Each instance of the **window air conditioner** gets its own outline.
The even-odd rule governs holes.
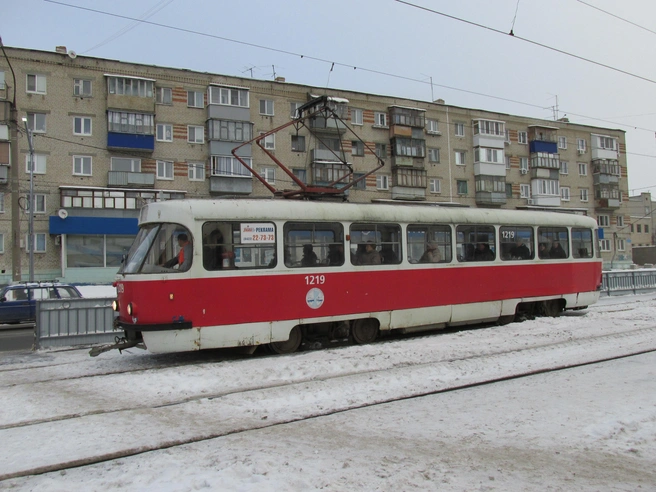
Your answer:
[[[585,150],[583,149],[578,149],[578,154],[581,155],[585,153]]]
[[[521,168],[520,173],[524,175],[528,173],[528,169],[522,169]]]
[[[528,205],[534,205],[534,200],[532,199],[528,199],[527,201]]]

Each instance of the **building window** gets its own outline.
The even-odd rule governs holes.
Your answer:
[[[376,178],[376,186],[378,190],[388,190],[389,188],[389,176],[385,175],[377,175]]]
[[[363,110],[361,109],[355,108],[351,108],[351,121],[353,125],[359,125],[359,126],[363,125]]]
[[[565,136],[558,136],[558,148],[561,149],[567,149],[567,140]]]
[[[513,194],[512,189],[512,183],[506,183],[505,187],[506,189],[506,197],[508,198],[512,198]]]
[[[465,137],[465,127],[464,123],[455,123],[455,136]]]
[[[164,180],[173,180],[174,175],[173,171],[174,167],[174,163],[171,161],[161,161],[157,160],[157,179]]]
[[[428,150],[427,148],[427,153],[429,162],[434,163],[439,163],[440,161],[440,149],[434,148],[429,148]]]
[[[426,131],[428,134],[432,134],[436,135],[440,134],[439,130],[438,129],[438,120],[431,119],[427,119],[426,122]]]
[[[126,158],[112,157],[110,166],[112,171],[125,172],[133,172],[137,173],[141,172],[141,160],[139,159]]]
[[[507,170],[511,169],[511,165],[510,156],[506,155],[505,158],[505,166]]]
[[[525,198],[527,199],[531,197],[531,192],[530,185],[528,184],[520,184],[520,198]]]
[[[151,80],[127,78],[123,77],[111,76],[108,79],[108,90],[109,94],[133,96],[148,98],[153,98],[154,82]]]
[[[188,143],[195,143],[204,144],[204,126],[188,126]]]
[[[0,233],[0,254],[4,253],[5,252],[4,243],[4,234],[2,233]]]
[[[585,163],[580,163],[579,161],[578,165],[579,171],[579,175],[582,176],[586,176],[587,174],[587,164]]]
[[[209,120],[209,138],[215,140],[242,142],[252,140],[252,125],[250,122],[242,121],[220,120]]]
[[[464,151],[455,151],[455,164],[458,165],[462,165],[462,166],[466,165],[466,152]]]
[[[73,156],[74,164],[73,175],[90,176],[92,175],[92,156]]]
[[[625,251],[625,240],[620,238],[618,238],[617,241],[617,250],[620,251]]]
[[[293,175],[301,182],[305,184],[307,183],[307,171],[306,169],[298,168],[293,168],[292,171]]]
[[[39,253],[46,253],[46,233],[34,233],[34,244],[35,242],[34,252]],[[31,249],[31,247],[29,235],[26,235],[25,242],[26,246],[26,250],[28,253]]]
[[[293,120],[299,117],[298,108],[299,108],[304,104],[300,102],[291,102],[290,105],[290,116]]]
[[[187,105],[188,107],[199,108],[204,108],[204,93],[199,91],[195,91],[189,90],[187,93],[187,100],[188,98]]]
[[[611,251],[611,243],[609,239],[601,239],[600,242],[600,251],[605,252],[607,252]]]
[[[5,197],[5,193],[0,193],[0,213],[5,213],[5,202],[4,204]]]
[[[608,215],[599,215],[597,218],[598,226],[601,227],[608,227],[609,225],[610,220]]]
[[[157,141],[166,142],[173,142],[172,124],[157,124],[156,139]]]
[[[441,180],[437,179],[430,179],[429,182],[429,189],[430,193],[441,193]]]
[[[570,201],[570,188],[568,187],[562,187],[560,188],[561,200],[566,201]]]
[[[642,229],[641,224],[637,224],[636,227],[637,230],[636,231],[637,233],[641,233],[642,231]]]
[[[188,162],[188,177],[190,181],[205,181],[205,162]]]
[[[252,176],[249,170],[236,158],[232,156],[211,156],[211,175],[216,176],[229,176],[250,177]],[[248,166],[252,168],[252,159],[248,157],[240,157]]]
[[[26,91],[29,93],[33,93],[46,94],[46,78],[44,75],[32,74],[27,74],[26,81]]]
[[[561,159],[560,164],[560,174],[563,175],[567,175],[568,173],[568,162],[566,161],[562,161]]]
[[[475,135],[482,134],[500,136],[506,136],[505,127],[505,123],[500,121],[488,120],[478,120],[474,121],[473,128]]]
[[[269,150],[275,150],[275,134],[270,134],[265,137],[261,140],[263,148]],[[265,135],[265,132],[260,132],[260,136]]]
[[[92,81],[90,80],[78,79],[74,79],[74,96],[89,97],[92,95]]]
[[[92,119],[89,117],[74,117],[74,135],[91,136],[92,134]]]
[[[586,202],[588,201],[588,189],[580,189],[580,200]]]
[[[267,167],[262,169],[262,175],[265,181],[270,184],[275,184],[275,168],[269,167]]]
[[[27,113],[27,122],[28,128],[34,133],[46,133],[46,113]]]
[[[425,140],[423,139],[401,138],[397,137],[393,139],[394,144],[392,148],[394,155],[398,156],[417,157],[425,158]]]
[[[261,115],[272,116],[274,116],[274,101],[272,100],[267,100],[263,99],[259,101],[259,105],[260,107],[259,111]]]
[[[292,151],[299,152],[304,152],[306,151],[305,140],[305,136],[297,135],[292,135],[291,138],[291,145]]]
[[[353,156],[364,156],[364,143],[361,141],[352,141],[352,148],[351,152]]]
[[[4,90],[6,89],[5,80],[5,72],[1,70],[0,71],[0,90]]]
[[[457,194],[460,195],[467,195],[468,191],[467,181],[465,180],[457,180]]]
[[[34,214],[46,214],[46,194],[34,194]],[[29,213],[29,198],[24,202],[28,205],[24,213]]]
[[[384,128],[388,128],[388,118],[387,113],[381,112],[375,112],[374,115],[374,127]]]
[[[387,157],[387,148],[386,144],[380,143],[376,143],[375,146],[375,153],[378,158],[382,159],[386,159]]]
[[[586,140],[584,139],[578,139],[577,142],[577,148],[580,153],[584,153],[586,150],[587,145],[586,144]]]
[[[599,144],[599,148],[607,150],[617,150],[616,138],[601,136],[597,136]]]
[[[108,131],[111,132],[135,134],[139,134],[154,135],[154,115],[150,114],[115,111],[110,110],[108,113]]]
[[[499,149],[477,147],[474,150],[474,161],[479,162],[502,163],[504,156],[504,152]]]
[[[34,174],[45,174],[46,170],[47,156],[43,154],[34,154]],[[28,153],[26,156],[26,173],[30,174],[30,156]]]
[[[228,87],[210,86],[210,103],[222,105],[242,107],[249,107],[249,91],[246,89]]]
[[[521,144],[528,144],[528,141],[527,132],[523,131],[519,131],[518,134],[518,143]]]
[[[647,233],[649,233],[649,227],[646,223],[644,227],[644,232]]]
[[[170,88],[161,87],[156,89],[156,102],[159,104],[172,105],[172,89]]]
[[[617,226],[619,227],[623,227],[624,225],[624,217],[622,216],[617,216]],[[646,232],[648,232],[647,230]]]
[[[362,190],[366,189],[366,178],[364,179],[360,179],[365,175],[362,173],[354,173],[353,176],[353,180],[356,184],[352,187],[353,189]]]

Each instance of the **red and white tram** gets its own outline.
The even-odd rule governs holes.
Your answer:
[[[511,321],[521,310],[553,316],[564,309],[580,309],[598,301],[602,266],[597,244],[596,223],[591,217],[562,213],[461,208],[404,204],[351,204],[272,199],[268,200],[176,200],[152,203],[142,209],[139,222],[140,231],[116,279],[118,323],[129,342],[143,341],[149,351],[156,353],[267,344],[276,353],[294,352],[304,340],[351,337],[357,343],[371,342],[384,330],[417,331],[478,322]]]

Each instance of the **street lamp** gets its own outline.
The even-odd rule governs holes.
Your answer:
[[[30,178],[29,205],[28,208],[29,213],[28,226],[28,237],[29,259],[29,281],[34,283],[34,227],[33,223],[34,219],[34,186],[33,182],[34,164],[34,154],[32,130],[28,129],[28,120],[24,116],[22,119],[27,133],[30,155],[29,163],[30,161]]]

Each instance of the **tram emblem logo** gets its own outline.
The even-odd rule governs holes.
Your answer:
[[[317,309],[321,307],[324,301],[324,294],[321,289],[317,288],[312,288],[307,292],[306,297],[306,302],[308,306],[312,309]]]

